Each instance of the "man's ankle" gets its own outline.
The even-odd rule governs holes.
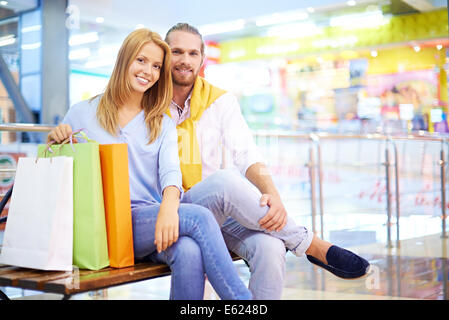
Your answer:
[[[327,264],[326,254],[331,245],[330,243],[319,238],[314,235],[313,239],[309,247],[306,251],[305,253],[314,257],[326,264]]]

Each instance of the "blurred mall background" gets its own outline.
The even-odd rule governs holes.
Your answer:
[[[137,28],[148,27],[164,36],[170,27],[179,22],[187,22],[197,27],[204,36],[207,56],[202,75],[212,83],[234,93],[239,99],[242,111],[266,159],[289,213],[298,223],[308,226],[327,240],[353,249],[370,260],[379,281],[342,281],[313,267],[304,259],[296,259],[288,254],[285,299],[394,299],[398,298],[449,299],[446,212],[446,181],[448,157],[448,74],[449,68],[448,5],[447,0],[314,0],[247,0],[243,1],[157,0],[13,0],[0,2],[0,123],[58,124],[70,105],[102,92],[108,80],[120,45],[128,33]],[[13,168],[19,156],[35,154],[36,144],[44,139],[41,134],[0,131],[0,167]],[[109,298],[168,298],[169,280],[160,279],[130,287],[124,286],[109,291]],[[6,192],[14,180],[10,172],[0,172],[0,191]],[[249,274],[245,264],[240,264],[239,271],[247,281]],[[27,296],[22,292],[9,291],[18,297]]]
[[[199,27],[207,43],[207,59],[204,71],[205,77],[215,84],[233,92],[239,97],[243,112],[251,128],[337,132],[391,132],[417,130],[447,132],[447,69],[448,25],[447,0],[417,0],[343,1],[333,0],[305,1],[237,1],[176,1],[62,0],[54,1],[20,0],[0,2],[0,51],[26,102],[37,123],[56,124],[69,105],[103,91],[110,74],[118,49],[126,35],[135,28],[148,27],[165,36],[166,31],[177,22],[183,21]],[[2,118],[4,122],[13,122],[20,119],[27,120],[24,111],[16,110],[3,87],[0,92]],[[58,107],[50,106],[57,99]]]

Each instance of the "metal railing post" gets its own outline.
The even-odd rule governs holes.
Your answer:
[[[395,177],[395,181],[396,213],[396,245],[398,249],[400,246],[400,228],[399,224],[400,214],[400,196],[399,179],[399,175],[398,156],[397,147],[395,142],[393,142],[394,152],[394,161]]]
[[[312,232],[316,235],[316,193],[315,188],[316,190],[315,171],[315,165],[313,148],[311,143],[309,147],[309,161],[308,165],[309,171],[310,185],[311,207],[312,228]]]
[[[446,229],[446,217],[447,219],[446,210],[446,162],[445,158],[444,145],[446,141],[447,140],[443,140],[441,144],[440,159],[439,163],[440,167],[440,171],[441,191],[441,201],[442,217],[441,215],[442,221],[442,233],[441,237],[443,238],[447,238]]]
[[[322,166],[321,151],[321,147],[319,138],[318,137],[316,142],[317,150],[317,160],[318,182],[318,189],[319,195],[318,193],[320,208],[320,223],[321,239],[324,239],[324,209],[323,192],[322,183],[323,185],[322,172]]]
[[[386,189],[387,211],[387,247],[390,248],[392,247],[391,238],[391,207],[390,176],[390,166],[389,145],[390,139],[388,139],[386,143],[385,156],[385,163],[384,163],[386,170]]]
[[[442,252],[441,256],[442,266],[441,265],[442,270],[442,274],[443,294],[443,299],[448,301],[449,297],[449,272],[448,268],[447,249],[447,241],[443,240],[442,243]]]

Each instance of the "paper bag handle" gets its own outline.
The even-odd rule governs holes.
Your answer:
[[[73,137],[81,138],[86,140],[87,142],[91,142],[96,143],[96,141],[89,138],[88,137],[84,131],[83,130],[85,129],[80,129],[71,133],[71,135],[59,144],[59,145],[63,145],[70,142],[71,147],[73,152],[75,152],[75,150],[73,146]],[[48,143],[47,144],[45,148],[45,152],[48,152],[53,153],[53,151],[50,147],[55,144],[56,141],[53,140]]]

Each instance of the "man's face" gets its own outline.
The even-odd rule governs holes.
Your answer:
[[[203,62],[203,57],[201,53],[201,40],[199,36],[188,32],[180,31],[172,31],[169,35],[167,40],[172,52],[171,65],[171,69],[173,81],[174,84],[180,86],[191,86],[194,84],[195,80],[199,73]]]

